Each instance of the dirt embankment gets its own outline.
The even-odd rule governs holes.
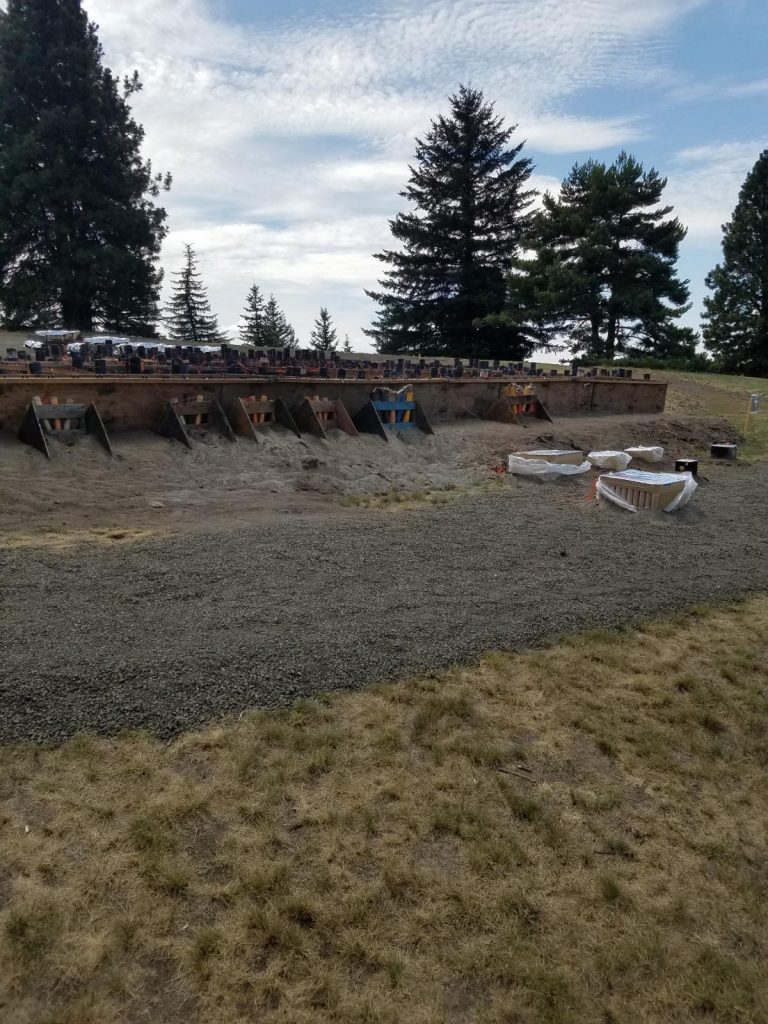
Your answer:
[[[311,515],[341,510],[340,499],[386,493],[471,488],[495,478],[491,466],[504,462],[511,451],[543,445],[590,448],[623,447],[632,444],[662,444],[671,458],[705,452],[712,441],[731,440],[738,435],[725,420],[655,417],[580,417],[549,424],[532,420],[525,427],[465,420],[439,426],[433,437],[418,433],[394,435],[388,444],[372,435],[352,438],[335,431],[327,442],[311,437],[298,438],[279,429],[265,433],[259,445],[243,439],[234,444],[197,429],[193,451],[149,433],[114,436],[115,458],[110,458],[91,437],[69,446],[54,442],[51,461],[7,435],[0,435],[0,528],[4,536],[116,528],[137,531],[189,531],[263,524],[291,514]]]
[[[107,733],[141,726],[165,737],[243,708],[287,704],[302,695],[416,673],[476,657],[486,650],[535,646],[580,629],[626,623],[705,600],[768,589],[768,465],[749,467],[711,464],[691,505],[677,515],[627,513],[590,501],[590,477],[546,485],[507,477],[493,491],[461,495],[443,506],[385,513],[316,506],[316,515],[263,515],[263,489],[240,478],[239,491],[228,491],[223,473],[218,496],[210,483],[197,508],[155,477],[152,492],[136,490],[145,522],[156,512],[146,503],[150,493],[163,496],[158,516],[191,517],[196,527],[133,543],[79,544],[57,551],[42,543],[0,549],[6,598],[1,625],[4,671],[0,687],[0,740],[56,741],[83,729]],[[487,479],[490,464],[510,449],[510,432],[478,436],[462,425],[414,447],[424,472],[434,463],[434,479]],[[584,421],[518,437],[584,445],[658,441],[678,436],[674,420],[650,425],[609,423],[591,437]],[[223,529],[230,497],[247,494],[252,510],[239,503]],[[312,481],[329,446],[307,448],[319,465],[305,471]],[[185,463],[197,473],[207,457],[202,445]],[[279,500],[304,508],[303,493],[279,493]],[[435,457],[451,437],[451,463]],[[80,497],[82,508],[95,508],[93,491]],[[680,439],[680,454],[690,454],[694,441]],[[231,474],[239,453],[226,455]],[[386,453],[412,452],[393,443]],[[407,472],[419,476],[414,455]]]

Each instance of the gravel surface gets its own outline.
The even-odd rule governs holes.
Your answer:
[[[677,515],[627,513],[587,501],[591,480],[548,484],[508,479],[500,490],[418,510],[286,518],[271,524],[111,546],[88,545],[55,552],[44,547],[0,550],[5,599],[0,626],[3,654],[0,688],[0,741],[60,741],[83,729],[108,734],[127,728],[147,728],[163,738],[246,708],[283,705],[305,695],[413,674],[477,658],[486,650],[536,646],[577,630],[627,623],[702,601],[768,589],[768,467],[713,467],[688,508]]]

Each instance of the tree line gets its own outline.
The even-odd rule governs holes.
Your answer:
[[[0,10],[0,303],[3,326],[12,329],[59,326],[154,337],[158,321],[174,341],[218,343],[228,340],[211,308],[192,247],[187,245],[183,266],[174,276],[169,302],[161,308],[160,293],[163,275],[158,265],[161,246],[167,235],[167,213],[158,200],[172,185],[171,176],[156,173],[140,154],[145,132],[131,115],[130,100],[142,87],[137,74],[119,82],[105,65],[96,29],[77,0],[9,0],[5,11]],[[249,292],[240,328],[240,340],[257,347],[276,348],[296,344],[296,335],[273,295],[264,300],[256,284]],[[316,348],[335,348],[337,336],[327,309],[321,309],[310,340]]]
[[[663,199],[667,180],[626,152],[609,164],[593,160],[575,164],[557,192],[538,196],[530,181],[534,168],[515,133],[478,89],[462,86],[417,145],[409,180],[401,194],[410,208],[389,221],[396,246],[375,255],[386,267],[378,288],[367,293],[377,304],[376,318],[367,332],[380,352],[520,359],[537,349],[566,349],[596,362],[620,357],[696,362],[699,339],[725,371],[768,373],[768,150],[761,154],[743,186],[731,220],[724,227],[722,260],[708,276],[702,337],[681,322],[690,308],[689,282],[680,279],[676,266],[686,229]],[[140,155],[145,133],[131,113],[131,99],[142,87],[136,74],[119,81],[105,65],[96,29],[77,0],[9,0],[0,15],[0,314],[6,328],[33,328],[60,324],[81,329],[152,336],[160,321],[174,340],[219,342],[225,337],[211,308],[191,246],[173,280],[169,302],[161,309],[159,252],[167,233],[167,213],[159,200],[173,183]],[[273,295],[266,298],[255,283],[248,294],[240,328],[240,340],[261,348],[296,344],[296,335]],[[332,349],[339,344],[331,316],[323,306],[310,339],[315,348]]]
[[[379,307],[376,321],[368,331],[379,351],[524,358],[537,349],[566,349],[591,361],[612,361],[616,356],[698,364],[696,331],[679,323],[690,308],[690,284],[677,276],[677,260],[686,229],[663,199],[668,180],[623,151],[611,165],[594,160],[575,164],[557,194],[544,193],[539,206],[530,181],[534,165],[512,141],[517,125],[508,127],[479,90],[462,86],[450,100],[450,115],[437,117],[423,140],[417,140],[415,160],[403,197],[413,208],[389,222],[398,247],[375,254],[386,267],[379,289],[367,292]],[[731,221],[724,226],[723,260],[706,278],[712,293],[705,301],[702,339],[722,370],[768,374],[768,153],[763,152],[747,178]]]
[[[170,339],[180,343],[224,344],[233,340],[219,328],[218,319],[212,312],[207,292],[200,275],[196,256],[192,246],[187,243],[182,270],[173,275],[172,294],[161,315]],[[298,338],[273,294],[266,300],[255,282],[249,290],[239,326],[239,341],[259,349],[273,349],[298,346]],[[310,346],[319,350],[334,351],[337,347],[337,333],[327,308],[322,307],[310,335]],[[346,351],[350,347],[347,338]]]

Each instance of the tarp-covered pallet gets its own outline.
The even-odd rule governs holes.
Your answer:
[[[660,510],[667,512],[674,512],[686,505],[697,488],[697,484],[690,472],[680,473],[656,473],[634,470],[602,474],[598,479],[596,489],[598,495],[629,511],[635,512],[643,509]]]

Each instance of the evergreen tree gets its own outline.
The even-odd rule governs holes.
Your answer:
[[[342,351],[346,354],[352,353],[352,348],[348,333],[347,335],[346,333],[342,347]]]
[[[120,84],[102,63],[103,53],[95,30],[78,0],[8,0],[5,13],[0,14],[0,303],[5,326],[62,326],[89,331],[96,328],[141,334],[151,333],[157,317],[161,272],[156,265],[165,229],[166,211],[155,203],[161,189],[170,188],[170,178],[156,175],[140,153],[144,132],[132,117],[128,99],[141,87],[137,74]]]
[[[768,150],[764,150],[743,184],[731,220],[724,226],[723,259],[707,277],[706,284],[714,293],[705,299],[704,332],[705,343],[718,359],[723,369],[746,374],[768,376]]]
[[[319,316],[315,321],[313,329],[310,336],[310,342],[313,348],[319,351],[335,351],[337,347],[337,334],[336,330],[333,326],[332,319],[327,308],[321,307]]]
[[[266,347],[265,334],[265,303],[258,286],[254,283],[249,291],[241,321],[239,335],[243,342],[258,348]]]
[[[543,337],[551,340],[564,336],[575,351],[584,351],[589,358],[612,360],[618,351],[666,358],[694,354],[696,335],[676,322],[690,308],[688,283],[679,280],[676,273],[679,246],[687,231],[677,218],[667,218],[673,208],[659,205],[666,182],[653,168],[648,172],[631,156],[622,152],[612,166],[592,161],[576,165],[564,181],[559,197],[547,193],[543,199],[543,212],[535,218],[531,258],[518,261],[510,283],[531,322],[540,324]]]
[[[522,144],[508,148],[515,127],[507,128],[480,91],[464,86],[450,100],[450,116],[437,118],[424,140],[416,140],[416,162],[402,196],[413,204],[415,211],[397,215],[389,224],[402,249],[375,254],[389,268],[380,282],[381,290],[366,293],[380,305],[377,319],[368,332],[381,352],[427,353],[472,356],[486,354],[488,343],[481,326],[485,317],[502,314],[506,299],[505,275],[529,225],[528,209],[535,193],[527,187],[532,170],[531,160],[520,158]]]
[[[273,294],[271,294],[266,304],[264,312],[264,346],[270,348],[279,348],[295,344],[296,338],[293,329],[288,323]]]
[[[174,282],[171,298],[165,309],[163,319],[168,329],[169,338],[178,343],[190,343],[221,344],[228,340],[227,336],[219,330],[217,318],[212,313],[206,290],[200,279],[197,262],[192,246],[186,244],[184,264],[180,272],[173,274]]]

